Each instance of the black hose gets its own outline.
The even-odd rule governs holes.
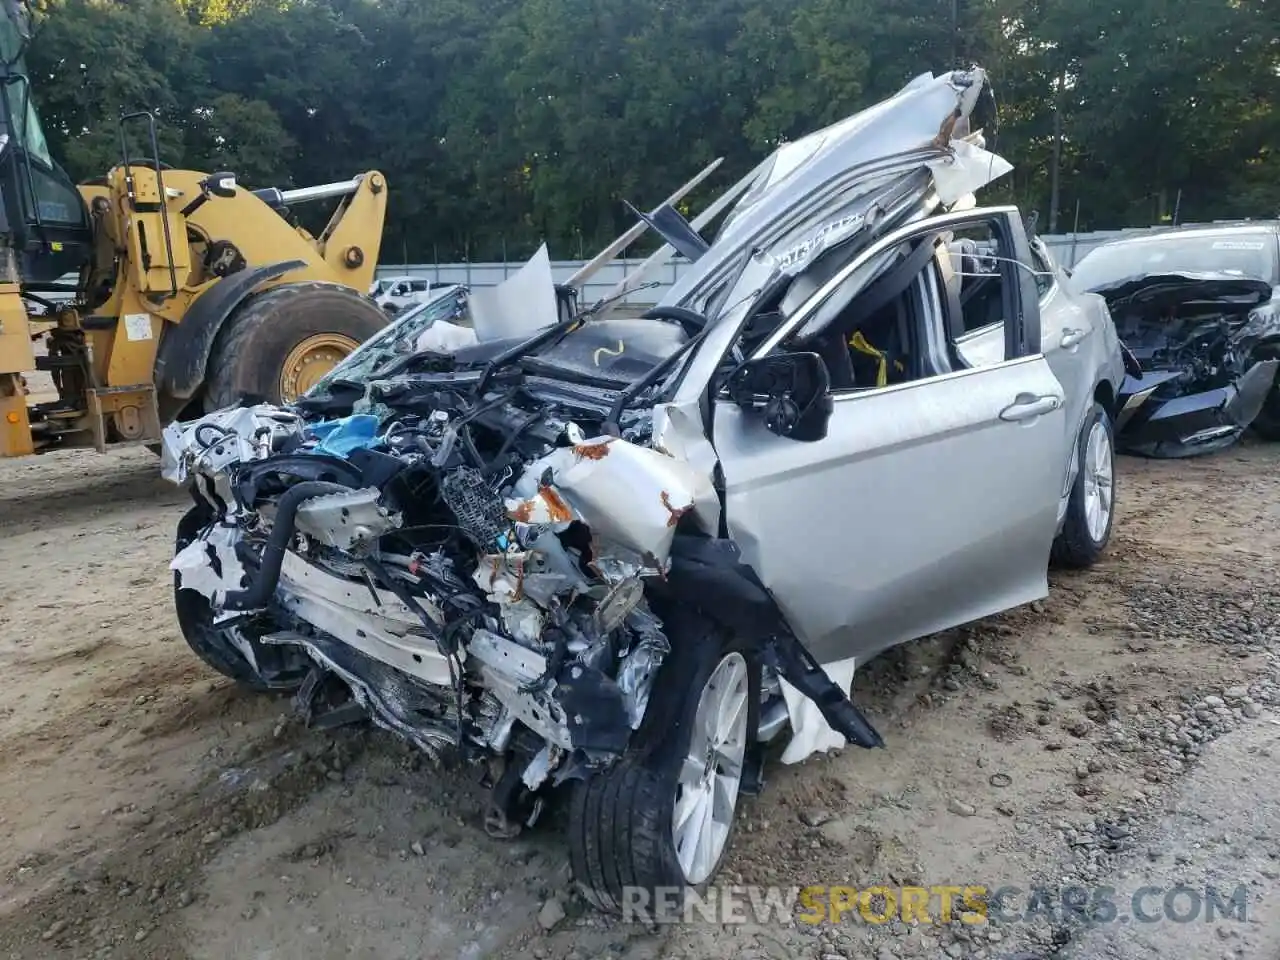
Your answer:
[[[288,489],[279,499],[273,528],[262,554],[258,575],[247,590],[228,592],[223,605],[226,610],[254,610],[265,606],[277,586],[286,550],[294,532],[296,512],[304,501],[318,496],[349,492],[352,487],[325,481],[304,481]]]
[[[196,442],[206,449],[212,446],[216,443],[229,436],[228,432],[223,428],[214,424],[202,424],[196,428],[194,435]],[[206,441],[201,439],[201,434],[207,430],[212,430],[217,431],[218,435],[213,441]]]
[[[520,687],[520,692],[527,694],[537,693],[543,691],[553,679],[557,677],[567,658],[569,638],[567,630],[557,627],[547,629],[544,639],[551,636],[554,645],[551,656],[547,661],[543,674],[536,679]]]

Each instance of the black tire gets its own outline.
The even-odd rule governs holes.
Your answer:
[[[1071,491],[1063,527],[1052,545],[1051,562],[1057,566],[1080,569],[1090,567],[1099,559],[1109,540],[1115,517],[1115,494],[1116,488],[1114,427],[1108,414],[1101,404],[1095,403],[1077,439],[1077,451],[1079,466]],[[1085,482],[1086,449],[1091,432],[1100,424],[1107,436],[1107,450],[1110,457],[1111,499],[1106,525],[1100,537],[1095,538],[1090,529],[1087,517]]]
[[[655,891],[691,888],[678,861],[673,832],[673,816],[680,765],[688,750],[700,695],[721,660],[733,653],[741,654],[747,663],[747,749],[749,754],[757,730],[760,695],[760,660],[758,648],[733,640],[701,616],[686,611],[665,620],[672,649],[655,680],[645,718],[627,754],[614,767],[574,784],[570,802],[569,849],[573,877],[584,898],[599,910],[615,913],[625,908],[627,890],[647,890],[652,905]],[[712,882],[732,843],[734,828],[732,822],[719,863],[696,887]]]
[[[1280,377],[1273,384],[1267,396],[1262,409],[1252,423],[1252,429],[1261,438],[1270,442],[1280,442]]]
[[[297,690],[305,679],[306,665],[301,655],[287,648],[258,644],[251,628],[246,626],[219,628],[213,626],[211,606],[205,597],[193,590],[181,589],[179,575],[175,572],[173,585],[176,616],[184,639],[195,654],[207,665],[220,674],[255,692],[291,693]],[[209,511],[201,506],[189,510],[179,524],[175,553],[189,544],[209,522]],[[271,668],[271,674],[269,678],[255,670],[232,641],[231,636],[236,629],[249,638],[260,665]]]
[[[291,351],[310,336],[327,333],[342,334],[360,344],[387,326],[388,318],[376,305],[351,289],[337,284],[309,282],[282,285],[251,296],[228,318],[215,339],[206,375],[205,410],[209,411],[233,405],[246,398],[277,404],[282,401],[280,386],[282,370]]]

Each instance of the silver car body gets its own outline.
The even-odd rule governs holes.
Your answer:
[[[1123,375],[1118,341],[1100,297],[1070,293],[1045,250],[1028,242],[1016,208],[976,208],[973,193],[1010,169],[969,126],[987,78],[977,70],[915,79],[897,97],[778,151],[757,169],[717,236],[660,305],[695,310],[707,319],[699,340],[659,385],[655,401],[625,437],[579,437],[574,444],[611,444],[608,459],[587,458],[570,470],[564,446],[530,463],[511,485],[527,515],[548,468],[589,529],[650,565],[667,562],[676,516],[686,514],[711,537],[727,536],[772,595],[787,624],[847,695],[857,665],[895,644],[1037,599],[1047,594],[1047,560],[1075,477],[1079,429],[1095,401],[1110,402]],[[812,332],[822,333],[832,309],[858,303],[906,248],[927,253],[899,294],[912,315],[922,361],[937,373],[901,383],[833,390],[830,422],[823,438],[807,442],[778,435],[728,397],[725,374],[746,361],[792,350]],[[1013,253],[996,265],[1011,310],[994,323],[956,338],[955,271],[948,237],[978,223],[997,230]],[[323,628],[393,667],[432,683],[421,658],[377,652],[369,606],[347,608],[337,590],[315,588],[291,559],[281,575],[282,589],[327,603]],[[781,681],[793,735],[784,762],[842,743],[814,704]],[[171,427],[166,435],[165,472],[179,482],[196,472],[219,476],[198,442],[200,423]],[[242,432],[221,412],[220,428],[243,438],[232,458],[254,457],[252,440],[274,414],[256,410]],[[204,545],[196,543],[174,561],[185,582],[207,576]],[[752,325],[776,292],[784,292],[775,323],[758,338]],[[224,587],[211,581],[202,591],[213,600]],[[595,365],[624,351],[596,351]]]
[[[655,410],[655,444],[705,469],[723,473],[723,524],[807,646],[846,692],[855,667],[890,646],[1044,597],[1050,546],[1063,521],[1079,465],[1078,436],[1096,401],[1110,408],[1124,374],[1118,338],[1102,298],[1074,292],[1042,242],[1031,242],[1018,266],[1025,306],[1014,323],[1036,325],[1036,349],[1005,360],[1006,321],[972,331],[954,343],[971,368],[899,385],[837,393],[827,437],[811,444],[778,437],[711,387],[725,357],[738,349],[742,324],[769,276],[782,269],[823,271],[821,236],[839,222],[860,217],[862,250],[802,302],[754,357],[773,352],[834,293],[882,255],[910,239],[997,217],[1022,231],[1016,208],[968,209],[972,197],[939,197],[943,157],[921,145],[959,108],[966,118],[984,77],[972,73],[920,78],[869,116],[861,115],[781,150],[763,166],[763,185],[749,190],[707,253],[663,301],[692,307],[718,300],[723,310],[670,401]],[[794,760],[834,739],[815,710],[798,711],[791,696]],[[942,338],[946,253],[918,279],[917,297]],[[1010,168],[997,159],[973,149],[966,156],[979,173],[957,172],[966,193]],[[707,497],[697,510],[708,533],[719,527],[721,504]],[[879,202],[883,221],[902,225],[879,234],[864,225]],[[752,246],[774,253],[754,257],[734,280],[732,263]],[[808,158],[778,176],[791,150]],[[1019,404],[1033,415],[1009,414]],[[900,146],[886,159],[885,144]]]

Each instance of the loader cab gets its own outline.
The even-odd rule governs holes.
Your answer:
[[[24,15],[15,11],[15,0],[0,0],[5,15],[0,17],[0,209],[0,236],[4,245],[16,251],[22,283],[36,285],[53,283],[68,272],[78,272],[92,254],[92,227],[86,204],[72,178],[52,158],[36,108],[22,55],[27,39]]]

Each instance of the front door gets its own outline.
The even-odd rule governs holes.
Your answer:
[[[724,474],[727,529],[819,662],[868,657],[892,645],[1045,596],[1047,558],[1056,526],[1058,495],[1064,456],[1063,390],[1044,357],[1018,329],[1008,331],[1009,352],[984,365],[968,365],[954,348],[944,288],[934,260],[906,285],[893,316],[911,318],[899,356],[897,382],[836,388],[828,432],[823,440],[804,442],[771,434],[759,417],[721,396],[715,400],[713,439]],[[860,289],[842,289],[834,280],[785,321],[792,330],[813,329],[812,317],[832,314],[840,342],[876,343],[886,336],[859,306]],[[940,225],[964,223],[961,217],[948,216],[897,234],[869,249],[840,274],[858,282],[859,264],[898,244],[935,243]],[[1003,272],[1003,306],[1015,329],[1036,322],[1034,295],[1025,304],[1012,266]],[[1015,216],[1005,211],[974,211],[965,218],[997,218],[1001,230],[1022,229]],[[813,344],[788,343],[784,333],[760,350],[817,349]],[[884,307],[884,285],[874,296],[877,311]],[[821,354],[831,357],[829,340]]]

